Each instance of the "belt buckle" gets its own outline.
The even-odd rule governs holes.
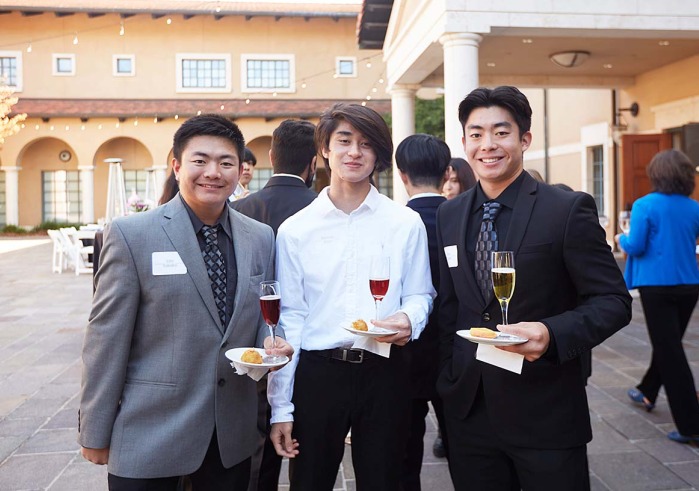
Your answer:
[[[344,350],[343,351],[343,356],[342,360],[350,363],[359,364],[363,362],[364,354],[364,350],[360,349],[352,348]],[[347,355],[348,355],[349,352],[358,352],[359,354],[359,358],[358,360],[354,360],[348,359]]]

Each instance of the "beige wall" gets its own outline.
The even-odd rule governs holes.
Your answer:
[[[358,50],[355,34],[356,18],[342,18],[337,21],[325,18],[282,18],[277,21],[272,17],[225,17],[218,21],[211,16],[196,16],[188,20],[174,15],[172,25],[166,25],[166,18],[153,19],[148,15],[137,15],[124,20],[125,36],[119,36],[120,19],[118,15],[89,18],[84,13],[58,18],[51,14],[23,17],[18,12],[0,16],[3,50],[18,50],[23,52],[24,84],[20,97],[85,98],[171,98],[248,97],[241,90],[241,54],[295,54],[297,90],[291,94],[278,93],[278,98],[342,98],[363,99],[384,73],[380,50]],[[232,91],[225,93],[180,93],[176,91],[176,53],[227,54],[231,56]],[[54,53],[76,54],[76,76],[52,76],[52,57]],[[135,54],[135,77],[120,77],[111,75],[113,54]],[[334,78],[336,56],[357,56],[359,78]],[[31,54],[25,51],[30,42],[33,48]],[[371,68],[366,67],[366,59],[371,57]],[[72,44],[76,32],[80,43]],[[271,97],[269,93],[250,97]],[[308,87],[300,88],[304,80]]]

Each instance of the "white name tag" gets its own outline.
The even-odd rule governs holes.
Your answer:
[[[448,265],[451,269],[452,268],[458,267],[458,254],[456,245],[444,246],[444,251]]]
[[[152,252],[152,273],[154,276],[167,275],[181,275],[187,273],[187,269],[180,256],[177,251],[167,251],[163,252]]]

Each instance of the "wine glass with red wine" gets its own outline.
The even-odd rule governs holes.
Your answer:
[[[379,313],[379,304],[385,296],[389,287],[390,271],[390,260],[389,256],[380,255],[382,256],[372,256],[371,258],[369,276],[369,284],[371,293],[375,301],[376,311],[376,320],[380,320]]]
[[[269,328],[272,339],[272,348],[276,348],[276,328],[279,321],[280,313],[280,286],[278,281],[264,281],[260,283],[260,301],[261,311],[264,319]],[[282,357],[275,355],[264,356],[264,363],[277,363],[282,361]]]

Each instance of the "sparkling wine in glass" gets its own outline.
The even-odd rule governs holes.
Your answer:
[[[280,299],[281,299],[279,282],[275,281],[264,281],[260,283],[260,305],[263,318],[268,326],[272,337],[272,348],[276,348],[276,328],[279,321],[280,313]],[[264,357],[264,363],[277,363],[282,361],[283,357],[276,355],[269,355]]]
[[[375,301],[376,311],[376,315],[375,319],[379,320],[379,303],[382,301],[386,294],[389,286],[390,272],[390,257],[381,255],[383,256],[372,256],[370,265],[369,280],[370,291]]]
[[[624,234],[628,234],[630,230],[631,211],[621,211],[619,214],[619,226]]]
[[[504,325],[508,325],[508,319],[507,315],[509,302],[513,294],[515,286],[515,274],[514,255],[513,251],[498,251],[492,252],[491,261],[491,271],[493,287],[495,296],[500,303]]]

